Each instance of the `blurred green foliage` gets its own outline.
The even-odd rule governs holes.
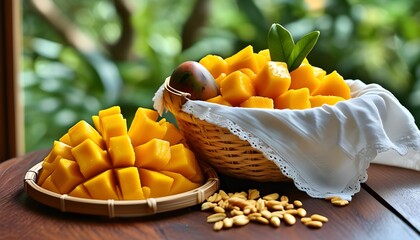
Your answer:
[[[420,120],[420,6],[416,0],[366,0],[341,0],[337,1],[317,0],[298,1],[292,0],[182,0],[178,1],[164,0],[130,1],[130,26],[134,33],[130,48],[129,56],[122,59],[105,50],[120,38],[126,30],[121,23],[121,15],[115,8],[115,1],[97,0],[88,1],[78,0],[71,1],[57,0],[53,2],[64,18],[68,18],[78,29],[95,42],[95,51],[81,51],[65,40],[59,30],[46,20],[34,7],[31,0],[22,0],[23,46],[21,83],[24,91],[25,115],[25,137],[26,151],[49,147],[75,123],[81,119],[91,122],[91,117],[101,109],[114,105],[120,105],[129,123],[138,106],[152,108],[154,94],[163,81],[180,62],[187,60],[198,60],[207,54],[216,54],[227,57],[251,43],[256,51],[267,48],[267,32],[272,23],[280,23],[291,31],[295,40],[310,31],[319,30],[321,34],[317,44],[308,57],[312,64],[323,68],[329,72],[336,70],[347,79],[360,79],[367,83],[378,83],[392,92],[413,114],[418,125]],[[196,1],[201,1],[207,15],[194,14]],[[187,23],[201,24],[189,29]],[[193,41],[185,43],[187,38]],[[65,32],[70,29],[60,29]]]

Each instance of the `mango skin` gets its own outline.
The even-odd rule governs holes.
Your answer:
[[[219,94],[219,89],[213,76],[204,66],[197,62],[193,61],[187,61],[182,63],[175,69],[171,75],[169,85],[179,91],[184,92],[190,94],[189,99],[194,100],[206,100],[215,97]]]

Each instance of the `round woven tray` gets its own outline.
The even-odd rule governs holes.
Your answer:
[[[219,180],[217,174],[214,169],[206,164],[200,164],[207,180],[202,186],[190,191],[165,197],[151,198],[144,200],[104,200],[88,199],[69,196],[66,194],[58,194],[45,189],[36,184],[38,175],[42,167],[42,161],[28,170],[25,176],[24,185],[25,192],[33,199],[48,206],[58,209],[64,212],[69,212],[93,215],[98,215],[107,216],[111,218],[116,217],[134,217],[145,216],[184,208],[196,205],[205,201],[207,197],[211,196],[219,187]]]
[[[220,127],[202,120],[182,111],[182,106],[188,99],[189,94],[176,90],[169,85],[170,78],[166,78],[164,85],[163,96],[164,106],[175,116],[179,129],[187,140],[189,146],[199,158],[207,162],[216,169],[217,172],[233,177],[258,181],[263,182],[267,182],[271,181],[276,182],[291,181],[289,178],[282,174],[281,170],[271,161],[264,157],[262,153],[254,148],[246,141],[242,140],[237,136],[231,133],[228,129]]]

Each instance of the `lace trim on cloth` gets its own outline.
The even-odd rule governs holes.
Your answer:
[[[374,84],[367,85],[357,80],[346,80],[352,90],[352,97],[358,100],[351,102],[353,99],[337,104],[339,107],[325,105],[317,110],[307,110],[297,111],[297,115],[289,111],[271,111],[251,109],[245,109],[233,112],[231,108],[201,101],[187,101],[183,106],[182,110],[200,119],[227,129],[241,139],[249,142],[251,146],[260,151],[278,166],[282,173],[292,179],[297,188],[316,198],[324,198],[330,196],[339,196],[344,199],[350,200],[354,194],[360,191],[360,184],[367,180],[367,170],[371,162],[420,170],[420,133],[410,113],[387,91],[378,85]],[[306,157],[311,159],[313,154],[320,156],[312,161],[300,162]],[[290,133],[293,137],[288,136],[276,138],[283,132]],[[338,132],[327,129],[328,125],[338,128]],[[276,129],[267,129],[267,126],[282,125]],[[396,123],[401,127],[394,131],[389,129],[394,127]],[[278,146],[288,145],[296,145],[283,149]],[[251,120],[248,116],[258,116]],[[332,137],[333,144],[327,140]],[[321,159],[321,163],[314,162]],[[309,128],[315,128],[314,132]],[[317,148],[324,145],[325,140],[325,147]],[[294,140],[299,143],[292,143]]]

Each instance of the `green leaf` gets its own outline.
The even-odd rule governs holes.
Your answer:
[[[272,61],[286,62],[286,63],[294,48],[294,42],[292,37],[289,31],[279,24],[272,24],[268,34],[268,44],[270,55]]]
[[[313,48],[315,45],[317,41],[320,34],[320,32],[319,31],[315,31],[306,35],[299,40],[294,47],[288,59],[287,63],[289,71],[290,72],[294,70],[299,67],[302,62]]]

